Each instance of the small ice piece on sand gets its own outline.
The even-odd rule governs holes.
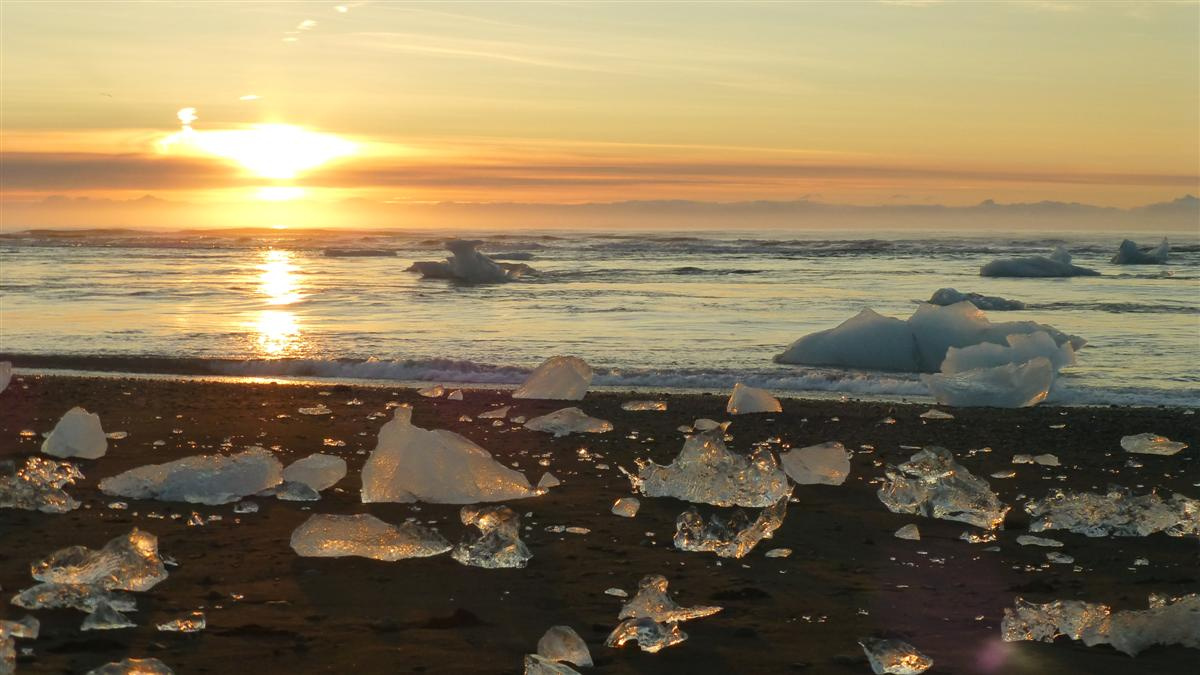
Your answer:
[[[452,548],[449,542],[436,531],[413,522],[407,522],[394,526],[368,514],[343,515],[315,514],[292,532],[290,543],[293,550],[302,557],[337,557],[356,556],[385,561],[396,561],[409,558],[428,557],[447,552]]]
[[[439,384],[417,390],[417,393],[421,396],[429,398],[440,398],[445,394],[445,390],[443,386]]]
[[[6,390],[12,379],[12,363],[8,361],[0,361],[0,393]]]
[[[1093,537],[1116,536],[1146,536],[1158,532],[1179,537],[1200,535],[1200,501],[1177,494],[1165,500],[1154,492],[1136,496],[1126,490],[1114,488],[1106,494],[1054,491],[1044,499],[1029,501],[1024,508],[1033,518],[1028,530],[1032,532],[1061,529]]]
[[[726,411],[731,415],[758,413],[772,413],[783,412],[779,401],[764,389],[750,387],[739,382],[734,385],[733,391],[727,403]]]
[[[103,630],[112,630],[136,627],[136,623],[106,602],[99,602],[94,609],[83,621],[81,627],[82,631]]]
[[[896,538],[908,540],[919,541],[921,537],[918,526],[915,524],[908,524],[895,531],[894,535]]]
[[[303,415],[316,416],[331,414],[332,410],[322,403],[315,406],[298,408],[298,412]]]
[[[110,440],[122,440],[128,437],[128,431],[114,431],[106,433],[106,438]]]
[[[541,477],[537,485],[537,489],[547,489],[561,485],[561,481],[550,472],[546,472]]]
[[[724,429],[726,425],[725,423],[721,423],[711,419],[705,418],[700,418],[695,420],[690,431],[704,432],[720,428]]]
[[[730,452],[722,441],[723,432],[718,424],[717,428],[688,437],[679,455],[666,467],[647,460],[638,458],[638,475],[630,477],[633,487],[648,497],[672,497],[696,503],[706,503],[718,506],[768,507],[789,493],[788,480],[770,450],[760,446],[746,456]]]
[[[532,555],[524,542],[520,540],[520,516],[507,506],[464,506],[460,512],[460,518],[464,525],[473,525],[481,531],[477,536],[465,535],[462,541],[455,547],[451,554],[454,559],[464,565],[487,568],[524,568]]]
[[[105,455],[107,448],[107,438],[101,426],[99,415],[90,413],[79,407],[74,407],[63,416],[43,443],[41,449],[42,453],[61,458],[69,458],[96,459]]]
[[[570,407],[528,420],[523,426],[527,429],[552,433],[556,438],[575,433],[605,433],[613,429],[613,425],[608,421],[589,416],[577,407]]]
[[[781,525],[786,514],[787,495],[775,504],[762,510],[754,522],[750,522],[749,517],[743,509],[738,509],[727,519],[715,514],[706,523],[696,508],[692,507],[677,518],[674,545],[679,550],[697,552],[713,552],[724,558],[741,558],[748,554],[761,540],[770,538]]]
[[[1134,241],[1127,239],[1123,240],[1119,246],[1118,251],[1111,259],[1112,264],[1136,265],[1147,264],[1166,264],[1169,256],[1169,241],[1164,237],[1157,247],[1142,251]]]
[[[1001,503],[986,481],[973,475],[964,467],[955,462],[952,454],[944,448],[928,447],[913,455],[907,463],[885,469],[886,479],[877,494],[882,503],[893,513],[904,513],[968,523],[986,529],[995,529],[1001,525],[1010,507]]]
[[[859,643],[867,657],[873,672],[877,675],[889,674],[896,675],[919,675],[933,666],[934,661],[920,652],[910,644],[899,640],[871,638],[861,638]]]
[[[954,415],[937,409],[931,409],[919,415],[920,418],[935,420],[949,420],[954,419]]]
[[[580,675],[579,672],[566,665],[537,654],[527,654],[524,659],[524,675]]]
[[[8,508],[39,511],[43,513],[64,513],[79,508],[80,503],[68,494],[62,487],[84,477],[76,466],[68,462],[58,462],[35,456],[27,457],[24,467],[18,469],[10,462],[0,462],[0,508]]]
[[[560,625],[549,628],[539,641],[537,647],[537,654],[553,661],[564,662],[583,667],[590,667],[594,665],[588,646],[571,626]]]
[[[543,363],[531,373],[524,383],[513,392],[513,398],[522,399],[572,400],[583,400],[593,377],[592,369],[584,360],[572,356],[554,356]]]
[[[446,396],[447,400],[462,401],[464,397],[461,389],[449,392]]]
[[[204,613],[200,611],[194,611],[183,617],[177,618],[167,622],[156,625],[157,631],[168,632],[193,633],[203,631],[206,627],[206,617]]]
[[[640,501],[636,498],[632,497],[618,498],[612,505],[611,512],[616,515],[628,518],[632,518],[636,516],[640,508]]]
[[[234,514],[244,514],[257,513],[259,510],[259,506],[256,502],[250,501],[240,501],[234,505],[233,510]]]
[[[305,483],[292,481],[285,481],[273,489],[274,495],[278,500],[285,501],[302,502],[317,501],[321,498],[320,493]]]
[[[173,671],[161,661],[155,658],[138,659],[134,658],[126,658],[118,662],[113,662],[88,671],[85,675],[174,675]]]
[[[769,550],[764,554],[766,558],[785,558],[790,556],[793,551],[789,548],[776,548]]]
[[[609,588],[604,591],[605,594],[608,595],[621,598],[627,598],[629,594],[622,589],[613,587],[614,588]]]
[[[636,642],[641,650],[650,653],[656,653],[665,648],[681,643],[689,637],[679,627],[677,623],[661,623],[648,618],[631,618],[623,621],[612,631],[606,641],[606,646],[614,648],[621,647],[631,640]]]
[[[1012,463],[1017,464],[1035,464],[1047,466],[1060,466],[1060,462],[1056,455],[1047,453],[1034,456],[1027,454],[1018,454],[1013,456]]]
[[[620,405],[622,409],[628,411],[666,411],[668,407],[667,401],[642,400],[626,401]]]
[[[1053,551],[1045,553],[1045,555],[1047,560],[1052,563],[1061,564],[1072,564],[1076,561],[1073,557]]]
[[[1051,361],[1044,357],[1037,357],[1021,364],[1011,363],[993,367],[979,368],[957,372],[922,375],[922,379],[939,404],[958,407],[984,407],[1015,408],[1035,406],[1045,399],[1054,381],[1055,372]]]
[[[216,505],[230,503],[279,485],[283,479],[283,466],[273,453],[260,447],[253,447],[241,453],[229,456],[217,455],[197,455],[162,464],[141,466],[100,481],[99,488],[105,495],[139,499],[151,499]]]
[[[523,474],[506,467],[493,459],[490,453],[459,434],[445,430],[426,430],[411,424],[412,408],[399,407],[394,410],[394,418],[380,429],[377,445],[363,466],[361,499],[364,503],[425,501],[431,503],[468,504],[526,498],[539,495]]]
[[[480,419],[502,419],[507,417],[510,407],[511,406],[503,406],[501,407],[495,408],[479,413],[476,417]]]
[[[1052,539],[1039,537],[1028,535],[1021,535],[1017,537],[1017,543],[1023,546],[1031,545],[1049,547],[1062,547],[1064,544],[1060,541]]]
[[[81,546],[74,546],[62,549],[31,565],[31,576],[38,581],[60,584],[91,585],[106,590],[147,591],[168,577],[162,560],[158,553],[157,538],[152,534],[134,528],[129,533],[113,538],[100,551]]]
[[[1125,436],[1120,440],[1121,447],[1128,453],[1149,454],[1171,456],[1189,447],[1186,443],[1172,441],[1168,438],[1151,433],[1143,433],[1138,435]]]
[[[722,608],[718,606],[680,607],[670,596],[667,591],[669,582],[663,575],[646,575],[640,580],[638,593],[634,597],[624,604],[618,616],[619,619],[638,618],[645,618],[664,623],[676,623],[706,617],[720,612]]]
[[[88,613],[93,612],[100,603],[106,603],[120,611],[136,611],[136,604],[132,596],[124,593],[106,591],[96,585],[63,584],[51,583],[39,583],[20,592],[10,600],[13,605],[30,610],[71,608]]]
[[[780,454],[780,460],[785,473],[796,483],[802,485],[816,484],[833,485],[843,485],[850,472],[850,455],[840,442],[828,442],[821,444],[788,451]]]
[[[320,453],[314,453],[287,466],[283,471],[283,481],[303,483],[318,492],[328,489],[347,475],[347,465],[344,459],[331,455]]]
[[[6,637],[20,639],[37,639],[40,631],[40,621],[31,615],[28,615],[18,621],[14,620],[0,620],[0,637]]]
[[[1200,648],[1200,622],[1196,618],[1200,611],[1200,596],[1195,593],[1176,598],[1151,595],[1148,610],[1113,611],[1108,605],[1072,600],[1059,600],[1042,604],[1029,603],[1018,596],[1014,608],[1006,608],[1000,631],[1004,641],[1035,641],[1052,642],[1060,636],[1082,641],[1088,646],[1110,644],[1119,651],[1132,656],[1151,646],[1177,644],[1192,648]]]

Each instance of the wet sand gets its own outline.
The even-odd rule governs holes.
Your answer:
[[[570,624],[589,643],[598,673],[870,673],[856,638],[881,635],[908,640],[934,659],[940,673],[1193,673],[1199,652],[1181,647],[1153,647],[1133,659],[1106,646],[1000,642],[1000,618],[1018,595],[1037,602],[1068,598],[1107,603],[1119,609],[1145,609],[1149,593],[1200,593],[1200,549],[1193,538],[1100,538],[1050,531],[1078,565],[1045,564],[1045,549],[1015,544],[1029,522],[1018,506],[995,544],[970,544],[957,538],[971,526],[890,513],[874,494],[884,463],[901,463],[913,452],[900,445],[949,447],[976,476],[1015,468],[1016,478],[988,480],[1009,505],[1057,489],[1097,491],[1111,484],[1197,496],[1197,418],[1178,409],[1045,408],[1014,411],[954,410],[955,420],[921,420],[925,405],[785,400],[783,414],[735,416],[730,448],[745,452],[757,441],[774,436],[795,447],[836,440],[856,450],[851,477],[843,486],[797,486],[783,528],[740,561],[672,548],[675,518],[689,505],[674,499],[646,499],[634,520],[610,514],[612,501],[631,492],[617,465],[632,469],[637,456],[668,464],[683,445],[677,427],[701,416],[724,420],[725,395],[667,396],[669,412],[626,412],[619,404],[648,394],[589,394],[580,407],[615,424],[614,433],[559,438],[489,421],[458,422],[510,398],[500,391],[467,390],[464,402],[425,399],[411,391],[328,385],[240,384],[41,376],[18,378],[0,397],[0,461],[37,452],[43,432],[74,404],[99,414],[106,431],[128,431],[100,460],[78,462],[88,478],[70,490],[86,507],[62,516],[0,509],[0,618],[21,618],[26,612],[8,604],[10,595],[32,584],[28,563],[69,544],[96,547],[136,526],[158,535],[161,552],[179,560],[166,581],[138,596],[137,629],[81,633],[82,614],[72,610],[39,611],[41,638],[17,644],[34,652],[18,659],[18,672],[75,673],[128,656],[160,658],[178,673],[375,672],[515,673],[548,626]],[[365,419],[391,401],[413,403],[416,425],[459,431],[536,480],[549,469],[563,484],[543,497],[509,503],[532,528],[523,536],[535,556],[524,570],[466,568],[447,556],[387,563],[358,558],[300,559],[288,546],[291,531],[313,513],[371,513],[392,523],[413,516],[432,522],[453,542],[464,534],[456,506],[359,503],[359,471],[385,418]],[[128,510],[111,510],[96,481],[139,465],[220,451],[222,443],[273,447],[285,464],[314,452],[336,453],[349,461],[349,474],[317,503],[295,503],[259,497],[260,513],[238,516],[226,507],[130,501]],[[682,624],[690,640],[654,655],[602,646],[623,601],[603,593],[612,586],[634,593],[640,577],[664,573],[679,603],[724,605],[718,615]],[[1174,457],[1126,456],[1119,446],[1120,436],[1150,430],[1192,446]],[[207,614],[208,630],[191,636],[157,632],[154,625],[198,608]],[[510,414],[530,417],[573,404],[519,400]],[[1012,454],[1056,453],[1064,466],[1011,465]],[[918,542],[895,539],[893,531],[917,522],[924,538]],[[223,518],[202,528],[184,525],[192,511]],[[551,524],[591,528],[587,535],[547,533]],[[308,418],[297,408],[327,404],[334,414]],[[795,550],[790,558],[766,558],[763,553],[779,546]],[[576,453],[583,447],[603,457],[584,462]],[[548,469],[531,455],[553,452]],[[324,447],[325,438],[345,441],[345,447]],[[987,445],[991,453],[966,454]]]

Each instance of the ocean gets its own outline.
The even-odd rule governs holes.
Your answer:
[[[110,231],[8,233],[0,238],[0,350],[6,359],[95,371],[156,371],[233,376],[330,378],[404,382],[515,384],[549,355],[570,354],[585,358],[597,370],[596,385],[616,388],[726,392],[739,380],[780,394],[927,400],[929,395],[917,375],[778,365],[771,358],[806,333],[832,327],[867,307],[902,319],[942,286],[1024,301],[1026,310],[987,313],[992,320],[1034,320],[1088,339],[1076,365],[1064,371],[1048,401],[1068,404],[1200,406],[1200,232],[1173,233],[1170,263],[1163,266],[1121,266],[1108,263],[1121,240],[1119,233],[966,235],[942,232],[770,231],[742,232],[454,232],[456,236],[481,239],[486,254],[527,263],[539,273],[508,284],[469,286],[404,271],[414,261],[443,259],[443,231],[261,231],[161,233]],[[1075,264],[1100,270],[1103,276],[1060,279],[980,278],[979,266],[996,258],[1047,254],[1059,243],[1071,250]],[[330,248],[372,249],[387,256],[349,257],[326,255]],[[1157,244],[1160,232],[1139,235],[1142,246]]]

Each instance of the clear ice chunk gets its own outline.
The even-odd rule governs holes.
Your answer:
[[[589,416],[577,407],[570,407],[555,411],[551,413],[528,420],[524,425],[526,429],[551,433],[557,438],[574,433],[603,433],[613,430],[613,425],[608,421]]]
[[[539,489],[547,489],[559,486],[562,482],[550,472],[545,472],[539,480],[537,487]]]
[[[315,453],[296,461],[284,468],[282,476],[284,481],[304,483],[318,492],[328,489],[347,475],[347,463],[343,458],[321,453]]]
[[[1188,447],[1186,443],[1172,441],[1165,437],[1150,433],[1123,436],[1120,442],[1122,448],[1129,453],[1162,455],[1169,456],[1174,455]]]
[[[139,499],[146,499],[214,505],[230,503],[279,485],[283,479],[283,468],[280,462],[271,452],[260,447],[253,447],[243,452],[229,456],[219,455],[197,455],[162,464],[141,466],[100,481],[99,488],[105,495]]]
[[[81,625],[81,630],[85,631],[100,630],[115,630],[136,627],[136,623],[106,602],[100,602],[92,612],[86,616]]]
[[[1042,604],[1030,603],[1021,598],[1016,599],[1014,608],[1007,608],[1000,628],[1005,641],[1038,641],[1051,642],[1062,635],[1089,645],[1109,644],[1119,651],[1134,657],[1149,646],[1177,644],[1192,648],[1200,648],[1200,596],[1194,593],[1180,598],[1150,597],[1149,610],[1114,611],[1107,605],[1071,600],[1059,600]]]
[[[54,514],[63,513],[79,508],[80,503],[68,494],[62,487],[83,478],[83,474],[71,463],[54,461],[35,456],[27,458],[24,466],[17,470],[12,462],[0,462],[0,508],[31,510]]]
[[[124,593],[106,591],[98,585],[41,583],[21,591],[11,599],[11,604],[28,610],[70,608],[89,613],[93,612],[99,604],[106,603],[119,611],[136,611],[136,603],[132,596]]]
[[[756,448],[747,456],[731,453],[723,442],[723,429],[717,428],[688,437],[680,453],[670,465],[664,466],[642,459],[637,460],[639,474],[630,477],[633,487],[648,497],[672,497],[696,503],[706,503],[718,506],[768,507],[789,493],[788,480],[771,451],[763,447]]]
[[[318,416],[331,414],[332,410],[324,404],[318,404],[315,406],[298,408],[298,413],[310,416]]]
[[[426,430],[411,424],[412,408],[397,407],[393,419],[380,429],[377,445],[363,466],[361,499],[364,503],[381,502],[410,502],[421,501],[433,503],[468,504],[524,498],[539,495],[524,475],[497,462],[490,453],[459,434],[445,430]]]
[[[14,620],[0,620],[0,637],[5,637],[21,639],[37,639],[40,631],[40,623],[38,619],[32,616],[28,615],[18,621]]]
[[[451,544],[436,531],[413,522],[406,522],[396,527],[368,514],[345,515],[315,514],[293,531],[290,542],[292,549],[299,555],[305,557],[333,557],[356,556],[385,561],[434,556],[451,550]]]
[[[802,485],[816,484],[833,485],[842,485],[850,474],[850,454],[840,442],[828,442],[822,444],[792,450],[780,454],[780,459],[784,472],[796,483]]]
[[[524,542],[520,540],[520,516],[507,506],[466,506],[461,509],[460,518],[464,525],[471,525],[479,529],[480,533],[474,536],[467,534],[452,552],[452,558],[464,565],[487,568],[524,568],[532,555]]]
[[[161,661],[155,658],[138,659],[134,658],[126,658],[118,662],[113,662],[89,671],[84,675],[174,675],[173,671]]]
[[[462,389],[460,389],[449,392],[446,396],[447,400],[462,401],[464,397]]]
[[[953,415],[937,409],[931,409],[919,415],[919,417],[924,419],[947,420],[954,419]]]
[[[1001,503],[986,481],[973,475],[955,461],[949,450],[937,447],[928,447],[913,455],[907,463],[885,469],[886,477],[877,494],[882,503],[892,512],[910,514],[968,523],[986,529],[995,529],[1001,526],[1010,507]]]
[[[706,523],[696,508],[692,507],[677,518],[674,544],[677,549],[684,551],[716,553],[719,557],[732,558],[741,558],[748,554],[761,540],[770,538],[781,525],[786,514],[787,495],[775,504],[762,510],[752,523],[745,511],[738,509],[727,519],[715,514]]]
[[[632,497],[618,498],[614,503],[611,509],[612,513],[621,517],[632,518],[636,516],[640,508],[640,501],[636,498]]]
[[[781,403],[766,390],[747,386],[740,382],[734,385],[733,391],[727,403],[726,412],[733,415],[759,413],[773,413],[782,412]]]
[[[716,606],[680,607],[670,596],[667,591],[669,582],[663,575],[646,575],[640,580],[638,593],[623,605],[618,616],[619,619],[636,619],[645,618],[662,623],[676,623],[706,617],[720,612],[723,608]]]
[[[511,406],[503,406],[501,407],[495,408],[482,412],[477,415],[477,418],[482,419],[503,419],[507,416]]]
[[[157,539],[154,535],[134,528],[129,533],[113,538],[100,551],[81,546],[74,546],[62,549],[31,565],[31,575],[35,580],[57,584],[90,585],[106,590],[147,591],[168,577],[165,566],[158,552]]]
[[[908,524],[895,531],[894,536],[900,539],[918,541],[921,539],[919,528],[916,524]]]
[[[583,400],[593,377],[592,369],[584,360],[572,356],[554,356],[543,363],[531,373],[524,383],[513,392],[513,398],[522,399],[572,400]]]
[[[1034,518],[1028,529],[1033,532],[1062,529],[1092,537],[1117,536],[1146,536],[1159,532],[1178,537],[1200,535],[1200,501],[1176,494],[1165,500],[1154,492],[1135,496],[1126,489],[1113,488],[1106,494],[1054,491],[1044,499],[1028,501],[1024,509]]]
[[[420,396],[430,398],[440,398],[445,394],[445,390],[443,386],[439,384],[440,385],[435,385],[425,388],[419,389],[417,392]]]
[[[616,648],[624,646],[628,641],[635,641],[641,650],[650,653],[656,653],[665,648],[681,643],[689,637],[679,627],[677,623],[661,623],[649,618],[631,618],[623,621],[612,631],[606,641],[606,646]]]
[[[537,647],[537,654],[552,661],[567,662],[577,666],[590,667],[594,665],[588,646],[573,628],[565,625],[560,625],[549,628],[539,641]]]
[[[982,407],[1017,408],[1034,406],[1046,399],[1054,380],[1055,372],[1051,361],[1044,357],[1038,357],[1024,363],[1010,363],[1000,366],[968,370],[951,373],[939,373],[920,376],[939,404],[958,407]]]
[[[545,657],[538,654],[527,654],[524,659],[524,675],[580,675],[579,672],[566,665]]]
[[[1027,535],[1021,535],[1017,537],[1017,544],[1024,546],[1032,545],[1057,548],[1065,545],[1060,541],[1052,539]]]
[[[161,632],[169,632],[192,633],[203,631],[207,626],[205,613],[199,611],[193,611],[185,616],[174,619],[164,623],[157,624],[156,629]]]
[[[290,501],[301,502],[316,501],[320,500],[320,493],[306,483],[290,481],[285,481],[273,489],[275,497],[282,501]]]
[[[793,552],[791,548],[775,548],[767,551],[764,555],[767,558],[785,558],[790,556]]]
[[[90,413],[79,407],[74,407],[64,414],[49,435],[45,439],[41,448],[42,453],[61,458],[69,458],[96,459],[105,455],[107,448],[107,438],[101,426],[99,415]]]
[[[666,411],[668,407],[667,401],[648,400],[634,400],[621,403],[621,409],[628,411]]]
[[[933,660],[923,654],[910,644],[899,640],[892,639],[862,638],[859,643],[867,657],[873,672],[877,675],[889,674],[894,675],[919,675],[933,666]]]

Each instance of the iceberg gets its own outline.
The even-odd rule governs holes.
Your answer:
[[[780,460],[784,471],[796,484],[803,485],[815,484],[834,485],[842,485],[850,474],[850,454],[840,442],[828,442],[823,444],[792,450],[780,454]]]
[[[955,461],[949,450],[930,446],[911,456],[910,460],[896,467],[889,467],[885,470],[886,478],[877,493],[880,500],[893,513],[915,514],[935,518],[963,522],[990,530],[1000,528],[1010,507],[1001,503],[986,481],[973,475]]]
[[[1024,363],[1010,363],[1000,366],[921,376],[922,381],[929,389],[939,404],[960,407],[985,407],[1016,408],[1033,406],[1043,401],[1048,395],[1055,376],[1053,363],[1045,357],[1038,357]]]
[[[928,302],[930,304],[944,306],[952,305],[966,300],[980,310],[989,311],[1003,311],[1022,310],[1026,308],[1025,303],[996,296],[988,296],[973,292],[963,293],[953,288],[941,288],[934,292]]]
[[[613,430],[613,425],[608,421],[589,416],[577,407],[569,407],[541,416],[531,419],[523,424],[526,429],[551,433],[557,438],[574,433],[603,433]]]
[[[580,675],[579,672],[568,666],[537,654],[527,654],[523,660],[524,675]]]
[[[1128,239],[1122,241],[1117,252],[1111,260],[1112,264],[1132,265],[1153,264],[1166,264],[1169,256],[1169,241],[1164,237],[1158,246],[1144,251],[1140,249],[1136,243]]]
[[[343,515],[315,514],[293,531],[290,541],[291,548],[301,557],[335,557],[356,556],[385,561],[432,556],[447,552],[452,548],[449,542],[436,531],[412,522],[406,522],[397,527],[368,514]]]
[[[126,658],[118,662],[113,662],[89,671],[84,675],[174,675],[172,670],[161,661],[155,658],[138,659],[134,658]]]
[[[61,458],[96,459],[105,455],[107,448],[107,438],[101,426],[99,416],[75,406],[63,416],[42,444],[41,451],[45,454]]]
[[[986,277],[1016,277],[1029,278],[1052,277],[1099,276],[1100,272],[1071,264],[1071,255],[1060,244],[1049,257],[1035,256],[1007,259],[999,259],[988,263],[981,268],[980,275]]]
[[[731,453],[722,441],[723,429],[718,428],[698,433],[687,438],[679,455],[666,467],[649,460],[637,459],[638,475],[629,477],[634,488],[649,497],[673,497],[687,501],[722,506],[764,507],[771,506],[790,493],[787,479],[770,450],[760,446],[747,456]]]
[[[445,430],[426,430],[411,424],[412,408],[401,406],[394,409],[394,418],[380,429],[377,445],[363,465],[361,498],[363,503],[382,502],[424,502],[452,504],[468,504],[526,498],[539,494],[523,474],[504,466],[492,458],[490,453],[459,434]]]
[[[944,374],[960,373],[972,370],[992,368],[1011,364],[1023,364],[1042,356],[1049,360],[1056,371],[1076,363],[1075,351],[1069,342],[1057,343],[1045,330],[1026,334],[1019,333],[1006,336],[1007,347],[989,341],[963,348],[949,347],[939,371]]]
[[[1108,605],[1072,600],[1059,600],[1042,604],[1031,603],[1018,596],[1012,608],[1006,608],[1000,629],[1005,642],[1036,641],[1051,642],[1062,636],[1081,641],[1088,646],[1107,644],[1130,656],[1135,656],[1146,648],[1156,645],[1178,645],[1200,649],[1200,596],[1194,593],[1177,598],[1150,595],[1149,609],[1114,611]]]
[[[775,504],[762,510],[757,518],[751,523],[745,511],[738,509],[727,519],[714,514],[706,524],[697,509],[693,507],[681,514],[676,521],[676,531],[673,542],[676,548],[683,551],[716,553],[720,558],[743,558],[763,539],[769,539],[782,524],[786,511],[788,497],[784,496]]]
[[[583,400],[593,377],[592,368],[581,358],[570,356],[554,356],[544,362],[533,371],[521,386],[514,390],[512,397],[519,399],[574,400]]]
[[[592,667],[594,663],[587,645],[574,629],[568,626],[562,625],[550,627],[539,641],[537,647],[537,654],[547,659],[558,662],[564,662],[583,667]]]
[[[726,410],[730,414],[772,413],[783,412],[780,402],[765,390],[746,386],[739,381],[734,387],[733,391],[728,401]]]
[[[536,272],[530,266],[520,263],[498,263],[476,250],[485,242],[478,240],[451,239],[445,242],[445,248],[453,254],[444,261],[432,261],[414,262],[407,270],[420,273],[424,278],[451,279],[471,283],[497,283],[515,280],[526,274]]]
[[[934,661],[920,652],[909,643],[893,639],[861,638],[859,643],[867,657],[874,675],[919,675],[933,666]]]
[[[289,465],[283,469],[282,479],[286,482],[303,483],[317,492],[330,488],[347,475],[347,465],[344,459],[331,455],[320,453],[314,453]]]
[[[58,462],[35,456],[27,458],[24,466],[17,470],[12,462],[0,462],[0,508],[32,510],[53,514],[64,513],[79,508],[80,503],[68,494],[62,487],[84,477],[77,467],[67,462]]]
[[[157,538],[152,534],[134,528],[129,533],[112,539],[100,551],[81,546],[74,546],[62,549],[31,565],[31,575],[36,580],[47,583],[92,586],[104,590],[147,591],[168,577],[165,566],[158,553]]]
[[[105,495],[139,499],[147,499],[215,505],[231,503],[279,485],[283,479],[283,466],[271,452],[259,447],[252,447],[243,452],[229,456],[217,455],[197,455],[162,464],[141,466],[100,481],[99,488]]]
[[[1123,436],[1120,442],[1121,447],[1128,453],[1162,455],[1169,456],[1174,455],[1188,447],[1186,443],[1172,441],[1165,437],[1150,433]]]
[[[524,542],[520,540],[520,516],[507,506],[490,506],[478,507],[466,506],[461,509],[460,518],[464,525],[471,525],[479,529],[480,533],[474,536],[468,534],[452,551],[452,557],[463,565],[487,568],[524,568],[532,555]]]
[[[1113,488],[1106,494],[1054,491],[1044,499],[1028,501],[1024,508],[1033,518],[1028,530],[1035,532],[1062,529],[1092,537],[1119,536],[1147,536],[1161,531],[1172,537],[1200,536],[1200,501],[1177,494],[1165,500],[1154,491],[1137,497],[1126,490]]]

